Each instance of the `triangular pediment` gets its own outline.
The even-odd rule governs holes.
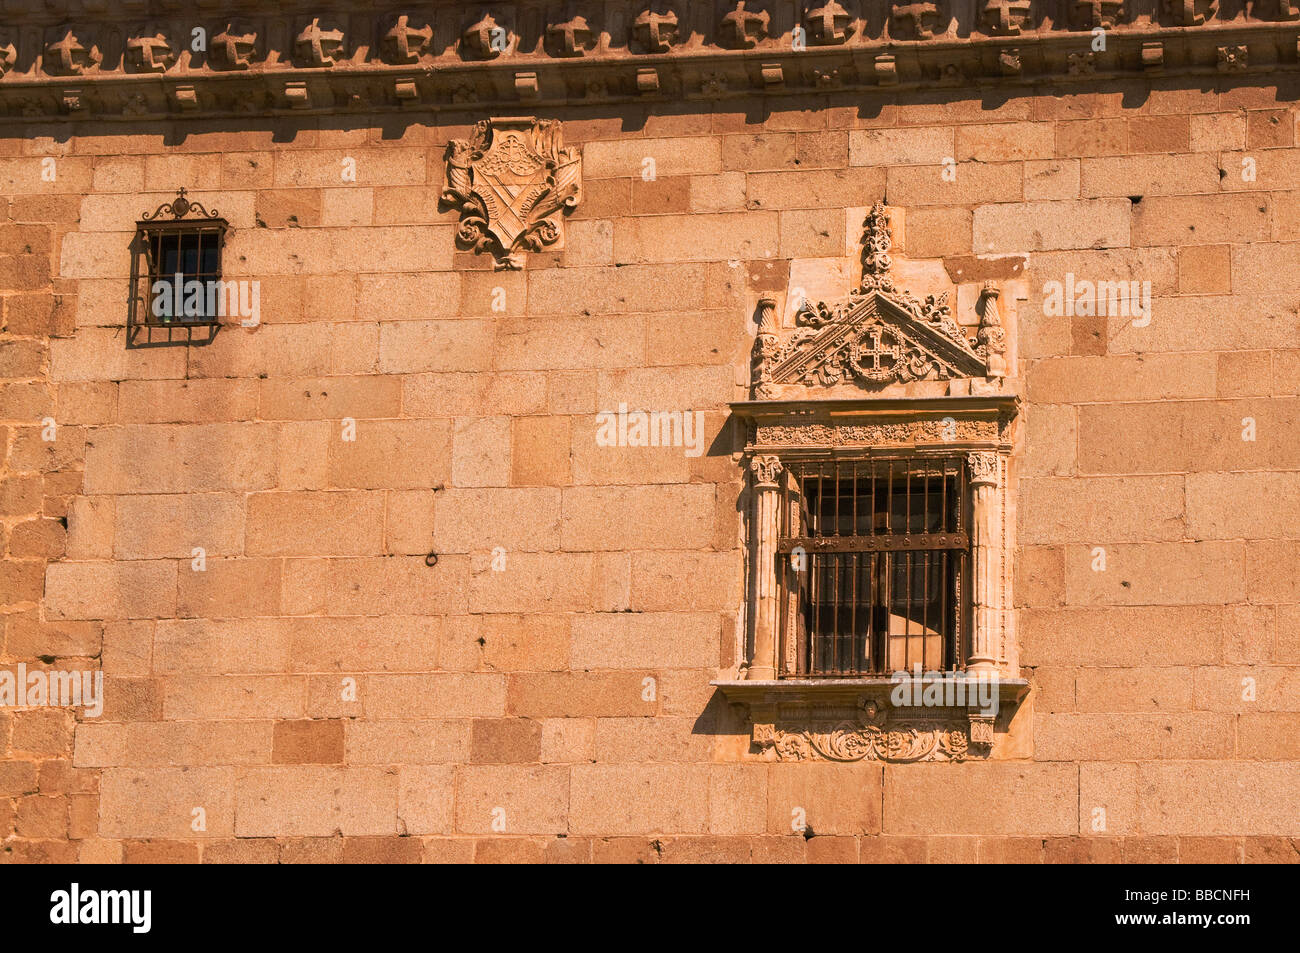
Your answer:
[[[752,383],[755,399],[800,399],[800,391],[813,388],[873,392],[890,388],[894,396],[940,391],[950,393],[967,392],[1005,376],[1006,337],[997,308],[998,289],[986,281],[976,305],[978,323],[972,339],[952,315],[946,293],[922,300],[893,283],[887,208],[878,202],[867,215],[863,240],[863,274],[858,288],[834,303],[802,303],[795,314],[794,329],[783,335],[777,328],[775,295],[760,297]]]
[[[879,290],[851,296],[835,308],[808,308],[798,315],[802,325],[779,351],[771,368],[772,384],[818,384],[829,386],[845,381],[869,387],[913,380],[987,376],[987,364],[973,349],[946,309],[936,308],[933,317],[917,314]]]

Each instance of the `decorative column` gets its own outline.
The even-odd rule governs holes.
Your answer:
[[[968,454],[973,497],[972,542],[972,559],[973,629],[967,671],[976,672],[994,672],[997,668],[998,623],[1001,617],[1001,585],[1003,546],[1001,534],[1001,500],[1000,479],[1001,463],[998,453],[991,451],[979,451]]]
[[[988,369],[987,379],[1005,378],[1007,373],[1006,352],[1006,332],[1002,324],[997,302],[1000,292],[992,281],[986,281],[982,288],[977,307],[980,321],[976,336],[977,350],[984,358]]]
[[[774,295],[766,294],[759,299],[757,311],[757,333],[752,352],[751,375],[752,398],[757,399],[771,399],[776,396],[771,373],[779,348],[777,334],[776,311],[777,300]]]
[[[754,495],[755,583],[752,607],[754,614],[754,652],[746,677],[751,680],[767,680],[776,678],[777,627],[779,619],[777,596],[777,537],[779,530],[779,479],[783,468],[779,458],[771,455],[758,455],[751,458],[751,468],[755,476]]]

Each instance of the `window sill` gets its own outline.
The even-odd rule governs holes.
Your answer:
[[[965,685],[968,689],[967,695],[993,680],[965,673],[956,673],[956,677],[935,676],[901,679],[883,676],[855,678],[788,678],[768,680],[715,680],[709,684],[721,691],[729,702],[751,705],[762,704],[806,703],[810,704],[851,703],[863,708],[869,700],[888,700],[895,689],[901,686],[923,694],[927,686]],[[1007,678],[999,675],[990,687],[995,689],[1000,705],[1015,704],[1027,693],[1028,680]],[[972,704],[964,707],[979,707]]]
[[[801,760],[909,762],[978,760],[989,757],[998,732],[1004,732],[1012,714],[1029,689],[1026,679],[980,677],[957,673],[955,677],[934,676],[900,679],[890,677],[757,680],[718,680],[711,683],[752,724],[751,747],[763,760]]]

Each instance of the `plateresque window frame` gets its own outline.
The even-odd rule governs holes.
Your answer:
[[[971,318],[960,324],[943,294],[920,301],[891,279],[889,210],[877,203],[865,221],[862,281],[847,297],[830,304],[794,300],[784,329],[777,322],[778,296],[766,293],[758,300],[750,399],[730,404],[746,438],[741,460],[748,476],[745,506],[746,596],[741,608],[735,675],[712,683],[751,721],[754,752],[768,760],[960,761],[989,756],[997,731],[1005,731],[1029,685],[1020,676],[1012,595],[1014,515],[1012,454],[1019,409],[1017,390],[1007,382],[1007,337],[997,305],[1000,289],[990,280],[979,287]],[[915,552],[918,548],[953,553],[952,584],[943,601],[953,622],[940,665],[926,657],[895,668],[887,648],[880,648],[865,667],[811,666],[799,624],[803,614],[791,599],[816,552]],[[862,533],[855,511],[853,539],[821,539],[795,530],[794,482],[801,471],[872,467],[893,459],[896,466],[921,469],[945,460],[959,472],[952,486],[959,499],[950,524],[895,534]],[[881,630],[893,633],[896,616],[886,602]],[[922,694],[899,697],[899,683]],[[911,635],[905,620],[902,645]],[[921,646],[930,627],[922,624]]]

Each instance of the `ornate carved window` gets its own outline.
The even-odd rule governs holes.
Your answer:
[[[230,308],[229,289],[222,281],[222,255],[228,224],[218,214],[187,198],[185,189],[180,189],[174,199],[138,220],[133,252],[128,307],[128,346],[175,343],[204,342],[214,337],[222,315],[238,313],[238,296]]]
[[[879,204],[866,217],[861,285],[837,303],[800,304],[788,329],[778,327],[776,297],[759,299],[750,400],[731,405],[747,429],[746,461],[750,476],[748,598],[738,677],[715,682],[752,722],[755,752],[768,758],[955,760],[988,755],[997,730],[1004,732],[1027,683],[1019,679],[1011,596],[1012,510],[1009,492],[1010,463],[1018,401],[1007,378],[1006,339],[994,284],[980,286],[970,321],[953,316],[946,293],[919,300],[892,281],[888,212]]]

